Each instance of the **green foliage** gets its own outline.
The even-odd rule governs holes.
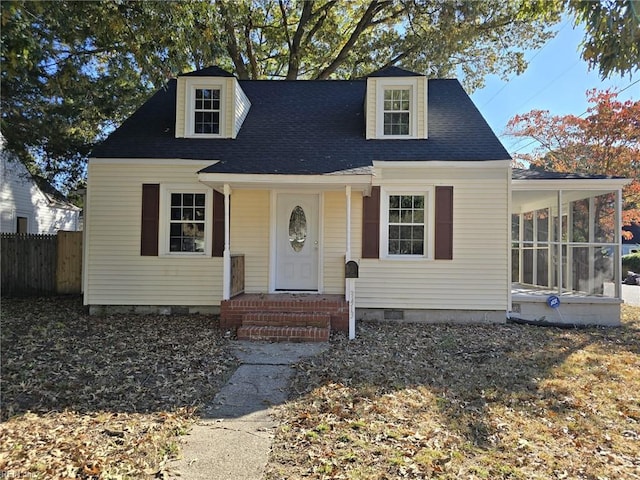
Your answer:
[[[444,2],[437,0],[400,1],[396,0],[313,1],[259,0],[205,2],[190,0],[178,2],[150,1],[70,2],[21,1],[2,1],[2,131],[7,148],[66,191],[78,185],[85,173],[85,161],[92,146],[126,118],[153,90],[162,86],[167,79],[184,71],[215,64],[232,71],[241,79],[278,78],[303,79],[356,78],[388,65],[397,65],[435,77],[463,76],[462,81],[470,91],[483,85],[485,76],[493,73],[504,78],[525,70],[524,50],[541,47],[553,34],[550,29],[558,20],[563,6],[559,0],[532,2],[525,0],[506,2],[499,0]]]
[[[640,253],[631,253],[633,254],[626,255],[622,257],[622,267],[623,275],[626,275],[626,272],[630,270],[636,273],[640,273]]]
[[[589,64],[590,68],[598,68],[601,78],[606,78],[614,74],[624,74],[637,71],[640,65],[640,0],[602,0],[596,1],[568,0],[567,9],[575,15],[576,24],[583,23],[587,34],[583,42],[582,56]]]

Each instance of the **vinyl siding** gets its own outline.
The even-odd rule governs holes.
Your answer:
[[[48,199],[36,184],[22,163],[18,159],[9,160],[6,153],[2,153],[0,167],[0,232],[15,233],[17,228],[17,217],[27,217],[28,234],[56,234],[58,230],[76,231],[80,229],[80,210],[63,208],[51,205]]]
[[[107,164],[90,161],[88,170],[87,217],[86,221],[87,235],[85,304],[94,305],[218,305],[222,295],[222,259],[209,256],[187,257],[158,256],[153,258],[140,256],[141,210],[142,183],[188,184],[201,185],[197,182],[195,172],[205,166],[191,162],[180,165]]]
[[[179,78],[177,81],[176,100],[176,119],[175,134],[176,138],[181,138],[185,137],[185,126],[186,120],[185,116],[186,108],[186,80],[183,78]]]
[[[234,116],[234,127],[232,136],[234,139],[237,135],[249,111],[251,104],[238,82],[234,79]]]
[[[360,277],[356,283],[356,306],[363,308],[410,308],[423,309],[506,310],[509,287],[508,280],[508,174],[508,168],[469,168],[437,168],[385,170],[378,182],[387,189],[407,182],[428,185],[452,185],[454,189],[453,260],[413,260],[361,259],[360,264]]]
[[[266,190],[259,191],[247,190],[233,190],[231,197],[231,211],[230,232],[231,236],[230,245],[232,254],[245,254],[245,292],[250,293],[268,292],[269,284],[269,262],[270,228],[269,224],[270,214],[270,192]]]
[[[417,84],[417,110],[416,114],[417,126],[417,134],[418,138],[428,138],[427,121],[427,91],[428,81],[426,77],[419,77]]]
[[[366,97],[365,117],[366,121],[366,139],[376,139],[377,117],[376,112],[377,110],[376,105],[377,95],[376,90],[377,86],[377,82],[376,78],[367,78]]]

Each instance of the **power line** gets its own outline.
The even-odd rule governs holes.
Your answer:
[[[557,38],[557,37],[568,24],[570,20],[568,18],[558,31],[554,37],[549,39],[540,49],[536,51],[534,55],[527,61],[529,65],[553,40]],[[508,79],[505,83],[498,91],[481,106],[481,110],[493,100],[508,86],[511,79]]]

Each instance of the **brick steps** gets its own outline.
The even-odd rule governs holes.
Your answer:
[[[220,328],[236,332],[239,339],[278,341],[327,341],[331,331],[348,331],[349,306],[342,295],[322,294],[301,294],[280,293],[276,294],[243,294],[228,300],[222,301],[220,309]]]
[[[305,327],[330,328],[331,324],[331,315],[328,313],[277,312],[249,312],[242,315],[242,326],[274,326]]]
[[[321,342],[329,340],[330,331],[329,327],[323,328],[316,327],[286,326],[250,325],[244,326],[237,328],[237,336],[238,340],[269,341],[296,342]]]

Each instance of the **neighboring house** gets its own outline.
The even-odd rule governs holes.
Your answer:
[[[81,209],[67,200],[64,195],[43,178],[31,175],[23,164],[19,160],[11,158],[3,151],[0,155],[1,160],[0,169],[0,231],[7,233],[56,234],[59,230],[76,231],[81,229]]]
[[[145,311],[155,308],[162,310],[220,311],[222,326],[255,332],[277,320],[276,311],[303,311],[302,302],[318,313],[322,304],[332,304],[331,327],[354,332],[354,319],[388,319],[428,321],[504,322],[512,310],[512,215],[546,210],[550,219],[569,204],[558,198],[564,188],[578,188],[579,194],[564,195],[567,202],[620,190],[624,179],[522,178],[512,181],[511,158],[457,80],[434,80],[393,66],[356,81],[242,81],[214,66],[172,79],[94,150],[89,162],[85,262],[85,302],[95,313],[107,306]],[[529,261],[516,265],[524,278],[514,279],[540,290],[553,288],[555,277],[529,278]],[[610,314],[605,323],[619,322],[619,300],[613,299]],[[536,226],[536,249],[543,251],[541,230]],[[528,299],[519,298],[518,308],[525,311]],[[529,297],[541,297],[535,288],[530,288]],[[547,252],[555,240],[545,236]],[[523,251],[535,248],[525,242]]]

